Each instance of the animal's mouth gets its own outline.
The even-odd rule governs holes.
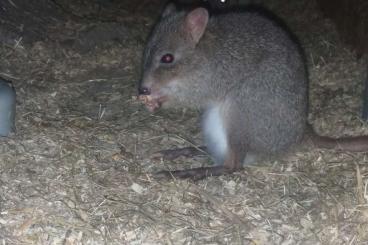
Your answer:
[[[139,95],[138,99],[143,103],[150,112],[153,112],[160,108],[162,105],[167,99],[167,97],[165,96],[144,95],[143,95]]]

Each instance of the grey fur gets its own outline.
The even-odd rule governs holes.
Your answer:
[[[174,11],[160,20],[153,31],[145,50],[142,85],[150,87],[153,91],[158,90],[170,98],[164,106],[178,106],[199,108],[204,110],[214,104],[220,104],[222,115],[226,123],[226,131],[230,147],[244,159],[247,153],[264,156],[286,150],[293,144],[301,140],[307,122],[307,79],[304,61],[297,44],[284,29],[273,21],[256,12],[227,13],[210,17],[207,27],[203,36],[197,44],[193,44],[183,30],[183,24],[186,13]],[[175,64],[160,64],[159,59],[166,53],[172,53],[175,57]]]

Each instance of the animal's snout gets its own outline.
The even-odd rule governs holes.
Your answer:
[[[149,95],[151,94],[151,90],[149,88],[142,86],[141,85],[138,89],[139,96],[140,95]]]

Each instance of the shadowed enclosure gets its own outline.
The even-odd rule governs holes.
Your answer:
[[[333,20],[341,36],[344,41],[352,46],[357,52],[357,56],[362,56],[368,52],[368,2],[361,0],[350,1],[344,0],[333,1],[327,0],[318,0],[319,3],[324,14]]]
[[[210,166],[213,160],[205,154],[191,159],[183,158],[165,160],[152,157],[156,151],[180,147],[199,146],[203,144],[198,111],[192,110],[172,109],[149,113],[137,99],[137,83],[141,79],[142,53],[152,27],[158,19],[167,1],[89,0],[44,0],[40,1],[0,0],[0,78],[12,81],[17,93],[16,134],[0,138],[0,243],[5,244],[364,244],[368,242],[367,184],[368,180],[367,153],[355,153],[317,149],[296,149],[283,156],[261,161],[237,173],[196,181],[171,179],[158,181],[152,174],[162,170],[184,169]],[[250,4],[263,6],[282,19],[299,40],[305,52],[310,82],[309,120],[320,134],[337,137],[345,136],[368,135],[368,125],[361,119],[363,82],[367,74],[367,4],[363,1],[294,0],[251,0],[247,1],[229,1],[226,6],[216,2],[200,3],[218,12]],[[192,4],[196,1],[178,1]]]

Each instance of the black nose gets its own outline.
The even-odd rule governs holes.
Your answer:
[[[145,87],[139,87],[138,89],[139,95],[150,95],[150,93],[151,93],[149,88]]]

